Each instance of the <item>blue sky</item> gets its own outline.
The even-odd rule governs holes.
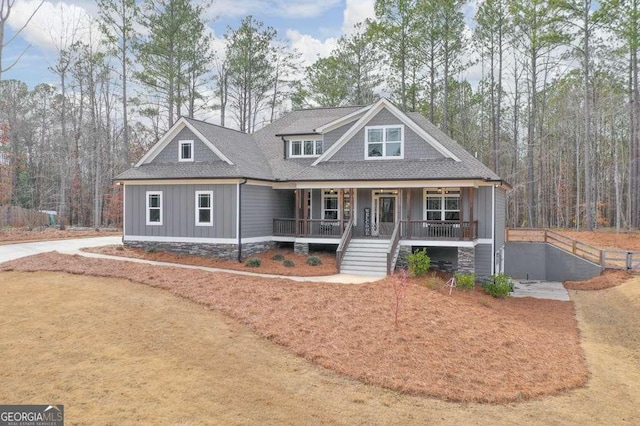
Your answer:
[[[277,30],[280,37],[290,39],[292,44],[302,51],[305,62],[311,62],[319,55],[326,56],[335,44],[335,40],[341,35],[354,23],[373,15],[373,0],[216,0],[210,10],[210,26],[218,41],[215,46],[220,49],[222,45],[221,39],[228,26],[236,27],[243,17],[250,14]],[[3,64],[8,65],[28,47],[28,49],[20,61],[13,69],[3,74],[3,79],[15,78],[27,82],[31,88],[41,82],[55,82],[56,78],[49,70],[57,56],[57,52],[65,33],[69,33],[72,28],[80,27],[78,38],[88,38],[87,30],[91,25],[91,19],[97,15],[97,8],[95,2],[90,0],[75,0],[55,1],[47,0],[24,31],[5,49],[3,56]],[[21,27],[39,2],[35,0],[18,0],[10,18],[6,31],[5,40],[13,36],[16,30]]]
[[[277,30],[280,38],[287,39],[302,53],[305,65],[309,65],[319,56],[327,56],[340,36],[350,31],[354,24],[374,15],[373,8],[374,0],[214,0],[209,15],[211,29],[216,37],[215,48],[222,49],[222,37],[228,26],[236,27],[243,17],[250,14]],[[3,63],[8,66],[26,47],[30,46],[18,64],[11,70],[3,74],[3,79],[13,78],[23,80],[31,87],[42,82],[55,84],[58,80],[48,69],[55,61],[65,34],[69,34],[72,28],[78,29],[76,38],[97,37],[96,27],[91,21],[97,16],[97,6],[94,0],[67,0],[61,1],[47,0],[24,31],[4,50]],[[24,23],[40,0],[18,0],[10,18],[5,40],[11,37]],[[477,0],[472,0],[466,7],[467,18],[473,16]],[[93,34],[88,28],[93,28]]]

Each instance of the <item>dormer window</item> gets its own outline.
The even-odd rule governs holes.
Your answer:
[[[194,143],[193,140],[180,140],[179,143],[179,162],[194,162],[193,153],[193,147]]]
[[[365,127],[365,159],[400,159],[404,158],[404,125],[393,125],[391,126],[369,126]]]
[[[290,157],[294,158],[315,157],[319,157],[323,152],[323,140],[290,140]]]

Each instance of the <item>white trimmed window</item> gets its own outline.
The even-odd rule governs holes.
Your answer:
[[[437,188],[439,189],[425,189],[424,194],[424,220],[437,221],[460,221],[460,193],[459,189]]]
[[[162,191],[146,191],[146,225],[162,225],[163,216],[162,213]]]
[[[290,157],[304,158],[305,157],[319,157],[323,152],[323,140],[290,140]]]
[[[365,127],[365,159],[391,159],[396,158],[400,159],[404,158],[404,125],[394,125],[392,126],[369,126]]]
[[[323,190],[322,197],[322,219],[327,220],[340,220],[339,203],[339,198],[337,190]]]
[[[194,162],[194,140],[180,140],[179,143],[179,162]]]
[[[213,191],[196,191],[195,196],[195,218],[196,226],[213,226],[213,207],[212,203],[213,195]]]

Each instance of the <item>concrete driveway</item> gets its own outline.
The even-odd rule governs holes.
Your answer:
[[[529,280],[513,280],[514,286],[514,290],[510,295],[514,297],[530,297],[542,299],[548,299],[564,301],[570,301],[569,294],[561,282]]]
[[[67,254],[77,254],[80,248],[101,246],[121,243],[121,236],[110,237],[82,238],[65,240],[45,241],[0,245],[0,263],[23,257],[39,254],[52,251],[56,251]]]

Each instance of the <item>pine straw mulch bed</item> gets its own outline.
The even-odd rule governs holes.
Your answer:
[[[259,257],[263,261],[259,267],[249,267],[239,261],[212,258],[194,255],[184,255],[160,251],[147,253],[144,249],[113,245],[81,249],[84,251],[108,255],[143,259],[156,261],[224,269],[239,270],[259,273],[289,276],[302,276],[307,277],[332,275],[337,273],[336,269],[335,256],[324,253],[312,253],[311,255],[319,257],[323,263],[315,266],[308,265],[306,261],[309,256],[305,255],[294,254],[292,250],[280,249],[269,250],[251,257]],[[293,261],[296,266],[290,267],[284,266],[283,261],[276,261],[271,258],[276,254],[281,254],[287,259]]]
[[[632,278],[633,276],[622,270],[606,269],[600,275],[584,281],[564,281],[564,287],[569,290],[600,290],[617,286],[622,284]]]
[[[27,228],[0,228],[0,244],[48,240],[71,239],[75,238],[96,237],[118,236],[122,234],[121,230],[111,229],[106,229],[97,231],[94,229],[78,229],[68,228],[64,230],[48,227],[44,228],[38,227],[31,230]]]
[[[116,261],[48,253],[0,264],[0,271],[56,271],[122,278],[168,290],[172,293],[220,311],[244,323],[260,334],[314,363],[364,382],[407,393],[453,401],[494,402],[520,401],[582,386],[588,381],[588,373],[580,344],[573,303],[529,298],[494,299],[477,291],[464,292],[456,290],[452,296],[442,290],[431,290],[418,284],[409,288],[400,316],[401,327],[396,330],[393,320],[393,293],[389,278],[372,284],[350,285],[314,283],[298,283],[285,279],[268,279]]]

